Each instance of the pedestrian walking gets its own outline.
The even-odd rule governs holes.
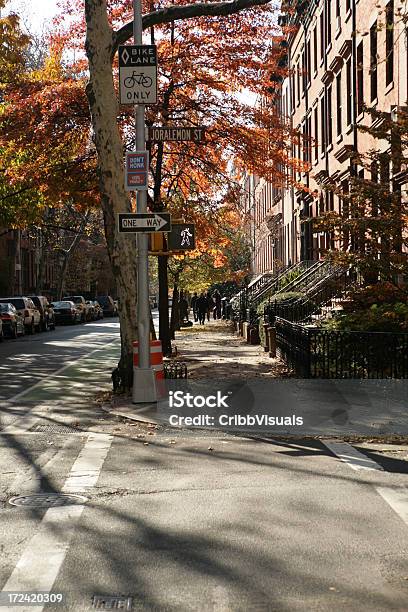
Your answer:
[[[211,313],[213,313],[215,306],[214,301],[212,297],[208,291],[205,297],[206,297],[207,302],[207,310],[206,315],[207,313],[207,321],[211,321],[210,320]]]
[[[197,306],[198,319],[200,324],[204,325],[205,321],[205,319],[208,309],[208,302],[206,296],[202,293],[196,302]]]
[[[191,299],[191,307],[193,311],[194,321],[197,322],[198,320],[197,306],[198,296],[196,291]]]
[[[188,309],[189,309],[187,300],[183,295],[180,300],[179,303],[180,319],[182,323],[189,320],[188,313]]]
[[[216,290],[213,295],[213,300],[215,304],[214,311],[214,319],[221,319],[221,306],[222,300],[220,292]]]

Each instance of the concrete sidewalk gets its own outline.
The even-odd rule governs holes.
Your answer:
[[[211,321],[202,326],[196,324],[192,327],[183,329],[176,333],[175,343],[178,353],[178,360],[186,362],[188,370],[188,377],[193,379],[208,378],[238,378],[242,380],[257,378],[287,378],[289,373],[285,364],[278,359],[269,358],[268,354],[264,352],[262,346],[254,346],[247,344],[245,340],[237,335],[229,321]]]
[[[253,346],[246,343],[241,337],[237,335],[229,321],[211,321],[202,326],[197,324],[189,328],[184,328],[177,332],[173,346],[177,348],[177,356],[174,360],[187,364],[188,379],[198,380],[203,379],[236,379],[242,381],[256,378],[267,379],[287,378],[289,374],[287,367],[277,358],[271,359],[261,346]],[[114,416],[123,417],[135,422],[158,425],[162,424],[157,418],[157,407],[155,403],[149,406],[137,406],[133,404],[129,396],[113,396],[109,402],[103,404],[103,410]]]

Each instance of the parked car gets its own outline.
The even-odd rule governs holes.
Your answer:
[[[116,316],[117,314],[117,309],[115,305],[114,301],[111,296],[107,295],[101,295],[96,298],[101,307],[102,307],[104,316]]]
[[[24,335],[25,331],[24,321],[23,316],[19,314],[15,307],[12,303],[0,303],[0,317],[2,330],[3,334],[8,336],[12,338],[17,338],[18,334]]]
[[[52,308],[46,297],[42,296],[28,296],[33,302],[38,309],[40,313],[41,319],[41,327],[42,331],[55,330],[55,316]]]
[[[81,313],[81,321],[84,322],[91,320],[90,308],[83,296],[78,295],[76,296],[70,296],[62,297],[63,301],[70,301],[77,305]]]
[[[26,333],[32,334],[36,331],[41,331],[41,316],[38,309],[30,298],[26,297],[8,297],[6,298],[0,298],[0,303],[9,303],[13,304],[18,312],[23,317]]]
[[[2,321],[0,318],[0,341],[1,343],[4,339],[4,334]]]
[[[103,319],[104,315],[103,314],[103,310],[101,306],[98,301],[94,300],[95,301],[92,301],[94,309],[95,320],[98,320]]]
[[[50,303],[54,311],[55,319],[57,324],[64,324],[68,323],[72,324],[79,323],[82,319],[82,311],[73,301],[63,300]]]

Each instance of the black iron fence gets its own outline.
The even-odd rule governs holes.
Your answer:
[[[321,329],[314,327],[306,327],[278,317],[275,322],[278,356],[299,376],[305,378],[377,379],[392,378],[408,378],[408,333],[338,331]]]
[[[165,379],[187,379],[187,365],[183,362],[172,361],[164,363],[164,375]]]

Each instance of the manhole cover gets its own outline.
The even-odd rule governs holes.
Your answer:
[[[16,506],[44,508],[62,506],[84,504],[87,500],[87,498],[83,496],[72,494],[46,493],[40,493],[38,494],[25,495],[19,496],[15,496],[10,499],[9,503]]]
[[[72,433],[77,433],[81,430],[68,425],[55,425],[41,424],[37,424],[30,430],[35,432],[52,433],[59,433],[63,434]]]
[[[95,609],[104,610],[124,610],[128,611],[133,609],[132,601],[132,597],[116,596],[107,596],[95,595],[92,601],[92,605]]]

